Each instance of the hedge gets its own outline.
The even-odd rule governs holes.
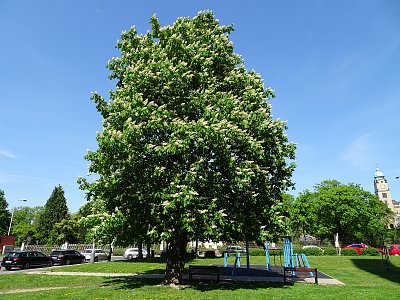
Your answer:
[[[375,248],[363,248],[365,249],[361,249],[361,255],[372,256],[379,256],[382,254]]]
[[[308,256],[319,256],[323,255],[324,252],[317,248],[308,248],[304,249],[301,249],[295,252],[296,253],[303,253]]]
[[[358,252],[354,249],[342,249],[341,251],[341,255],[346,256],[358,256]]]

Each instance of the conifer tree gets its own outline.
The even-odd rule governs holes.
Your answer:
[[[50,242],[49,238],[53,229],[55,224],[59,222],[68,217],[68,209],[66,199],[64,195],[64,191],[60,184],[54,188],[51,195],[45,205],[42,213],[40,216],[37,228],[38,232],[39,240],[43,243]]]
[[[7,201],[6,200],[5,195],[3,190],[0,190],[0,235],[6,235],[8,230],[9,222],[10,222],[11,214],[9,210],[7,209],[8,205]]]

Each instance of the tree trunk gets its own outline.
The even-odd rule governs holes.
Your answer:
[[[151,244],[147,244],[147,253],[146,257],[148,258],[152,258],[151,253]]]
[[[198,255],[198,239],[196,239],[195,248],[195,256],[197,259]]]
[[[143,259],[143,247],[141,239],[138,243],[138,257],[139,259]]]
[[[164,280],[164,284],[180,284],[182,280],[182,276],[184,268],[185,260],[186,256],[187,236],[184,234],[180,234],[170,240],[167,242],[166,265],[166,272]]]

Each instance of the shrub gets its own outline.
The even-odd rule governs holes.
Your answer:
[[[361,250],[361,255],[372,256],[379,256],[382,254],[375,248],[364,248],[362,249]]]
[[[332,255],[337,255],[336,249],[334,248],[326,248],[328,249],[324,249],[324,251],[323,255],[334,256]]]
[[[346,256],[358,256],[358,252],[354,249],[342,249],[341,251],[341,255]]]
[[[216,251],[207,250],[206,252],[205,250],[204,257],[207,258],[214,258],[216,257],[215,252]]]
[[[250,256],[264,256],[266,253],[264,249],[258,248],[252,248],[254,249],[250,249],[249,252]]]
[[[283,254],[283,250],[269,250],[270,257],[271,256],[282,256]]]
[[[297,252],[298,253],[303,253],[307,256],[319,256],[323,255],[323,251],[319,250],[321,249],[315,248],[305,248],[307,249],[302,249]]]

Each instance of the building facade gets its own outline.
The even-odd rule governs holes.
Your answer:
[[[395,214],[395,219],[392,225],[393,226],[399,227],[400,225],[400,203],[393,199],[389,187],[388,183],[382,171],[381,172],[379,168],[377,168],[374,175],[374,187],[375,193],[381,201],[383,201]]]

